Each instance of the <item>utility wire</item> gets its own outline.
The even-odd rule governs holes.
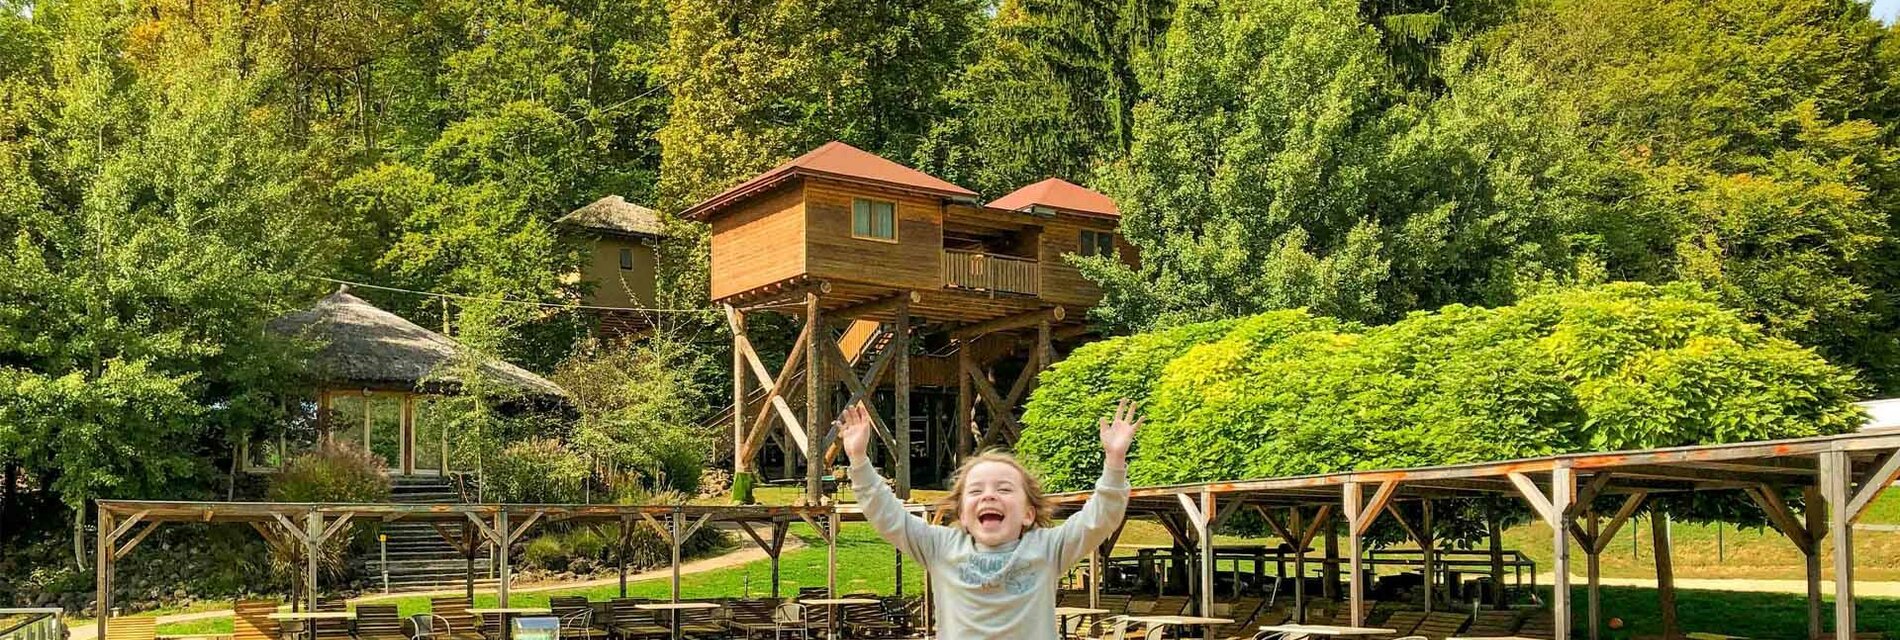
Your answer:
[[[422,291],[364,283],[313,275],[307,277],[317,280],[363,288],[450,299],[517,304],[548,308],[574,309],[647,313],[709,313],[711,309],[699,308],[677,309],[664,309],[552,303],[502,298],[491,298],[448,293]]]

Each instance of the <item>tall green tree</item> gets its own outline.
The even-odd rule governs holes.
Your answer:
[[[231,445],[257,425],[281,417],[285,392],[296,384],[295,347],[267,336],[263,322],[281,310],[295,285],[288,273],[322,264],[326,246],[323,223],[297,194],[304,159],[277,126],[284,114],[265,98],[281,78],[248,22],[251,5],[215,2],[135,8],[118,3],[85,1],[35,4],[32,27],[44,30],[43,48],[25,50],[42,64],[7,71],[7,83],[33,74],[35,87],[0,92],[0,162],[9,162],[0,206],[0,447],[31,476],[47,481],[75,516],[75,554],[85,556],[78,539],[88,501],[98,497],[188,496],[208,490],[212,462],[231,459]]]
[[[1626,0],[1583,2],[1556,0],[1527,6],[1524,18],[1488,36],[1530,63],[1530,80],[1579,110],[1581,134],[1600,152],[1580,174],[1578,185],[1597,210],[1583,230],[1612,277],[1698,281],[1774,333],[1817,346],[1832,359],[1860,367],[1878,387],[1890,391],[1897,385],[1895,328],[1900,326],[1894,300],[1893,179],[1894,46],[1889,30],[1868,18],[1866,4],[1847,0],[1718,1]]]
[[[1352,320],[1390,320],[1406,311],[1457,302],[1509,302],[1521,278],[1569,278],[1572,270],[1563,241],[1564,221],[1574,214],[1573,197],[1563,188],[1566,162],[1579,145],[1563,125],[1569,112],[1540,92],[1521,87],[1511,66],[1486,67],[1467,48],[1456,49],[1444,75],[1445,96],[1413,91],[1397,80],[1378,31],[1365,23],[1355,2],[1182,2],[1170,28],[1152,95],[1135,109],[1134,139],[1128,158],[1111,169],[1104,184],[1124,211],[1123,230],[1142,253],[1138,270],[1103,259],[1079,260],[1107,291],[1095,318],[1112,326],[1145,327],[1297,307]]]

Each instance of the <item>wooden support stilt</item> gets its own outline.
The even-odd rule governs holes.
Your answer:
[[[895,307],[892,328],[894,333],[892,342],[888,348],[894,351],[893,392],[894,417],[891,427],[895,431],[896,450],[892,452],[892,463],[897,495],[900,499],[908,499],[911,493],[912,477],[910,346],[910,326],[909,305],[914,297],[914,293],[899,299]],[[877,385],[873,379],[872,388]]]
[[[805,300],[806,330],[809,336],[805,343],[806,378],[805,421],[808,436],[806,440],[806,496],[808,505],[823,504],[822,478],[825,472],[823,460],[823,438],[816,436],[825,432],[831,414],[826,408],[830,388],[824,382],[827,369],[823,364],[821,345],[831,339],[826,326],[819,296],[815,293],[807,293]]]
[[[974,370],[975,364],[971,352],[973,345],[970,341],[964,341],[957,347],[957,374],[958,384],[956,400],[957,401],[954,427],[957,447],[954,465],[959,465],[974,453],[975,443],[975,421],[970,371]]]

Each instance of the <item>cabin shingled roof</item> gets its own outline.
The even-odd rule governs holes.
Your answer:
[[[977,196],[975,192],[936,177],[838,141],[832,141],[681,211],[680,217],[702,221],[718,211],[750,195],[761,192],[794,177],[807,176],[829,178],[869,184],[945,197],[973,199]]]
[[[986,207],[1015,211],[1022,211],[1036,206],[1083,214],[1110,217],[1120,217],[1119,209],[1111,198],[1099,192],[1055,177],[1020,188],[991,202]]]

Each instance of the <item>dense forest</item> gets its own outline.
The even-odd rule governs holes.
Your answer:
[[[1861,397],[1900,392],[1900,245],[1895,242],[1900,43],[1855,0],[75,0],[0,0],[0,452],[8,510],[25,490],[67,514],[97,497],[200,496],[218,491],[236,439],[272,430],[299,392],[298,347],[268,335],[263,323],[335,287],[319,276],[471,296],[560,303],[578,300],[580,249],[554,232],[555,218],[609,193],[671,212],[833,138],[937,174],[991,197],[1052,174],[1103,190],[1118,200],[1140,267],[1076,257],[1109,294],[1093,321],[1116,334],[1296,307],[1351,323],[1384,324],[1449,304],[1506,305],[1544,292],[1614,281],[1691,282],[1774,337],[1813,347],[1849,372]],[[376,303],[426,326],[445,325],[531,370],[612,374],[641,368],[574,364],[586,323],[577,315],[372,293]],[[704,230],[673,220],[676,238],[665,250],[661,307],[706,306]],[[668,320],[689,345],[667,355],[719,363],[716,317],[687,313]],[[719,398],[719,365],[679,387]],[[660,398],[672,417],[701,410],[680,398]]]

